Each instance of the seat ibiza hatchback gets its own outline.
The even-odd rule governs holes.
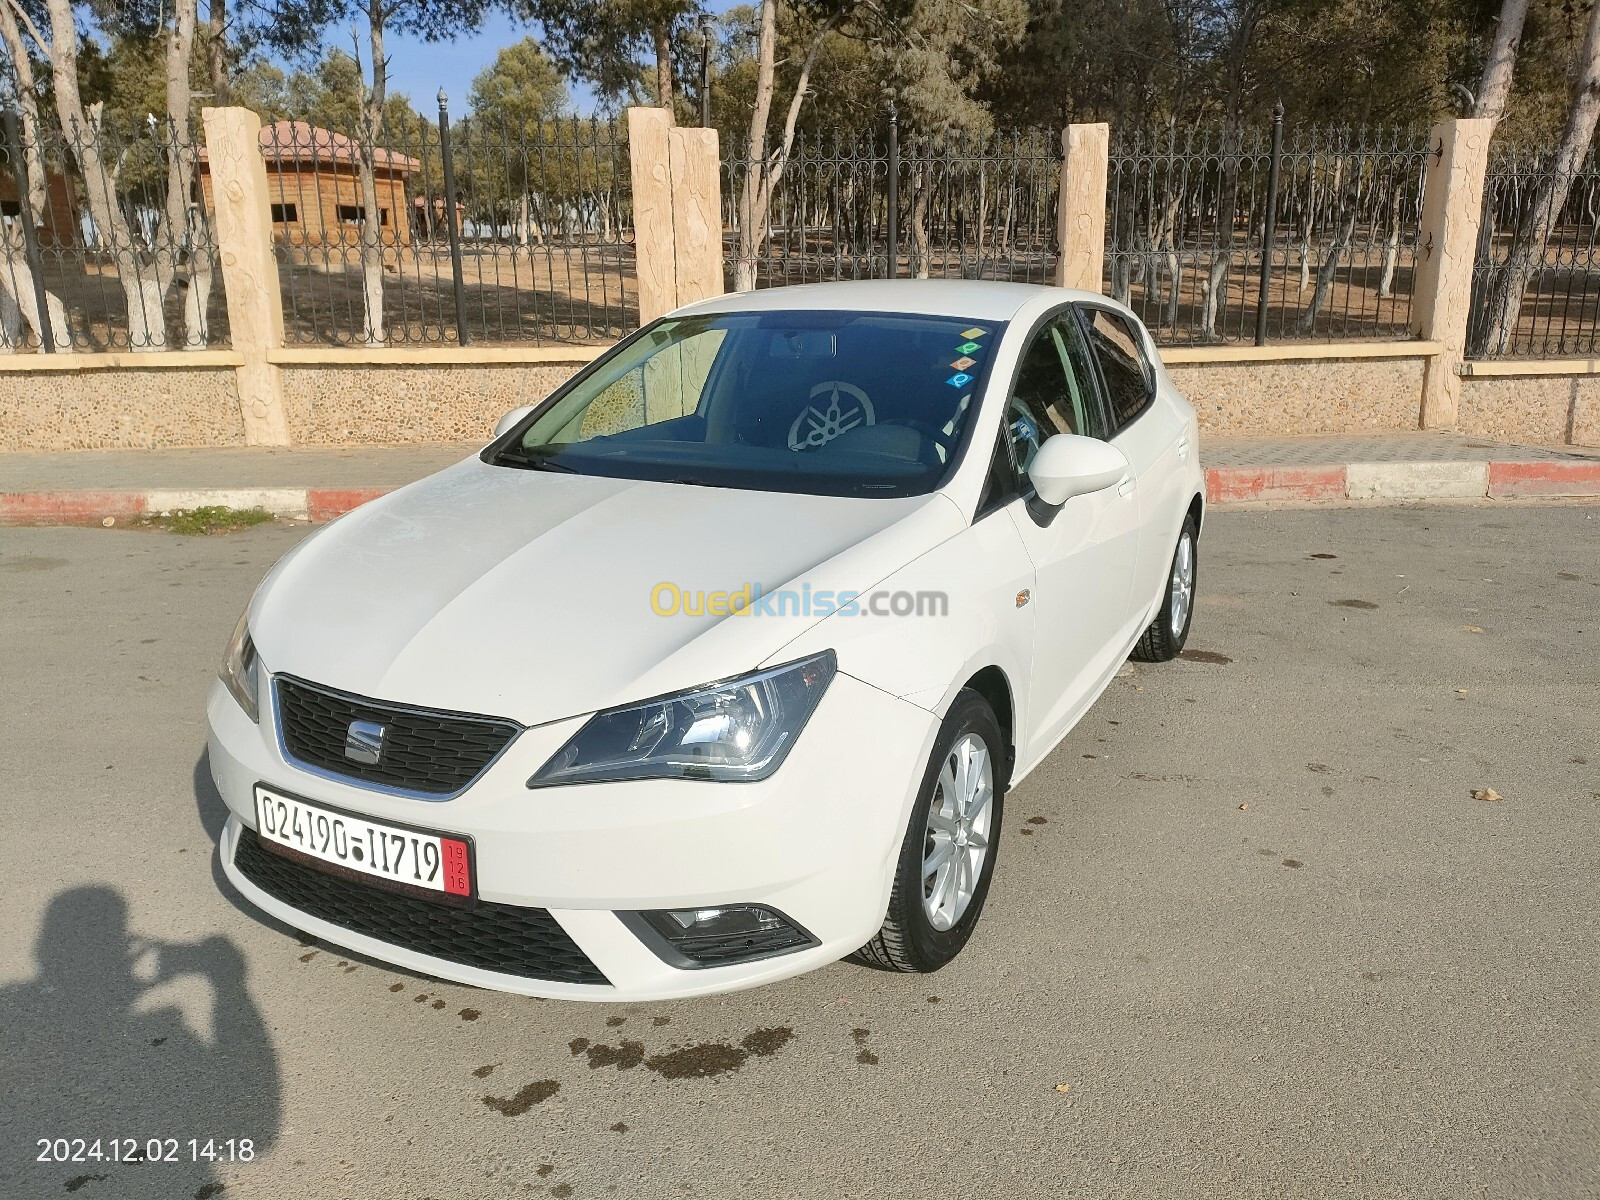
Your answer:
[[[826,284],[720,297],[674,312],[625,340],[536,406],[509,414],[482,453],[361,508],[308,538],[270,571],[240,622],[209,704],[211,772],[231,813],[219,845],[226,875],[253,904],[315,937],[421,973],[510,992],[577,999],[634,1000],[720,992],[794,975],[850,955],[899,971],[934,971],[951,960],[974,932],[996,866],[1005,794],[1070,731],[1128,656],[1167,660],[1183,646],[1191,620],[1202,504],[1195,413],[1168,381],[1146,332],[1126,309],[1096,295],[1027,285],[909,281]]]

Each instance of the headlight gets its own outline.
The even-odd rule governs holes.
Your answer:
[[[249,633],[247,612],[239,621],[228,647],[219,675],[226,687],[253,721],[258,721],[259,659]]]
[[[836,672],[836,656],[831,650],[811,658],[699,689],[595,714],[527,784],[531,788],[571,783],[668,777],[720,781],[753,781],[767,778],[781,764]]]

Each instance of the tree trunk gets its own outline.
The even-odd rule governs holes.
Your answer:
[[[770,199],[783,175],[794,140],[797,122],[809,84],[809,77],[828,32],[837,24],[842,13],[828,18],[816,33],[804,60],[789,107],[780,146],[768,156],[767,129],[775,87],[777,0],[760,0],[757,46],[758,68],[755,102],[746,146],[747,168],[740,201],[734,288],[739,291],[753,290],[756,283],[756,260],[770,224]]]
[[[760,0],[758,18],[756,94],[746,144],[746,171],[740,198],[735,275],[735,290],[752,291],[756,283],[756,257],[764,232],[765,214],[762,215],[763,230],[756,229],[757,212],[765,206],[764,182],[767,151],[767,129],[775,83],[776,24],[777,0]]]
[[[193,193],[193,168],[187,153],[192,145],[190,69],[197,22],[197,0],[177,0],[173,10],[173,25],[167,36],[165,57],[168,118],[167,189],[162,228],[155,237],[156,274],[164,293],[177,283],[177,267],[187,249],[191,275],[184,302],[184,346],[191,349],[204,348],[209,340],[206,319],[213,274],[210,258],[210,239],[203,234],[205,216],[203,203],[197,206],[191,222],[190,198]]]
[[[29,175],[28,197],[18,219],[31,219],[36,230],[43,227],[48,201],[46,165],[42,145],[35,77],[15,12],[7,0],[0,0],[0,33],[15,73],[16,97],[21,113],[21,134]],[[41,326],[33,275],[26,260],[20,229],[17,238],[6,238],[6,274],[0,285],[7,302],[6,317],[24,319],[38,338]],[[56,295],[46,291],[46,306],[56,352],[72,352],[70,331],[64,306]],[[7,347],[19,345],[19,335],[8,335]],[[48,45],[38,44],[39,53],[48,54]],[[30,37],[37,34],[30,21]]]
[[[126,302],[130,348],[139,352],[163,349],[167,343],[161,289],[155,278],[146,278],[126,217],[116,199],[113,178],[102,158],[102,104],[98,102],[85,111],[79,89],[77,66],[79,44],[71,0],[48,0],[52,30],[49,50],[56,103],[68,144],[80,170],[91,217],[114,262]]]
[[[22,314],[19,306],[6,286],[7,280],[4,276],[0,276],[0,353],[13,354],[21,343],[22,327]]]
[[[914,174],[914,192],[910,219],[914,264],[914,278],[927,279],[930,273],[930,250],[928,228],[928,212],[931,195],[931,172],[926,161],[917,168]]]
[[[211,104],[215,106],[227,106],[232,102],[227,49],[227,15],[226,0],[208,0],[209,13],[208,66],[212,95]]]
[[[1217,340],[1220,336],[1217,332],[1218,318],[1225,305],[1228,288],[1228,276],[1231,265],[1232,249],[1222,249],[1214,261],[1204,286],[1205,293],[1202,314],[1202,336],[1208,340]]]
[[[1397,262],[1401,202],[1402,198],[1400,188],[1396,187],[1392,198],[1389,220],[1389,230],[1384,246],[1380,279],[1377,291],[1378,298],[1388,298],[1392,293],[1393,280]]]
[[[1591,8],[1581,62],[1581,74],[1554,159],[1548,172],[1541,177],[1518,225],[1506,262],[1496,273],[1490,287],[1481,333],[1468,350],[1471,357],[1504,352],[1514,334],[1526,289],[1538,271],[1552,227],[1566,202],[1573,181],[1590,146],[1600,114],[1600,3]]]
[[[656,82],[657,106],[666,110],[675,119],[675,101],[674,78],[671,49],[671,20],[658,20],[652,27],[656,64]]]
[[[1356,214],[1355,204],[1351,204],[1350,211],[1323,264],[1318,273],[1316,286],[1310,303],[1297,322],[1297,332],[1305,336],[1313,333],[1318,316],[1328,300],[1340,264],[1353,236]]]
[[[382,0],[369,0],[368,11],[372,80],[364,109],[364,127],[358,159],[358,175],[363,208],[360,230],[365,326],[365,342],[380,346],[386,342],[384,315],[384,250],[382,217],[376,185],[376,156],[383,129],[387,63],[384,53],[384,10]]]
[[[1480,81],[1472,113],[1474,118],[1485,118],[1497,122],[1502,118],[1513,83],[1515,63],[1530,0],[1502,0],[1500,15],[1490,50]]]

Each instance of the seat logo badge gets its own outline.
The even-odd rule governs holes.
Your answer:
[[[356,719],[348,727],[345,742],[344,754],[347,759],[366,765],[377,765],[381,759],[388,728],[376,722]]]

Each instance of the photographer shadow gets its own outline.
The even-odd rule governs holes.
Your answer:
[[[52,898],[35,939],[35,976],[0,988],[0,1029],[6,1030],[6,1122],[27,1159],[0,1167],[0,1195],[39,1195],[81,1191],[91,1198],[98,1184],[119,1195],[207,1199],[271,1149],[280,1129],[282,1101],[277,1057],[267,1027],[247,988],[245,960],[229,938],[214,935],[191,943],[162,942],[130,929],[128,904],[121,893],[108,885],[69,888]]]

